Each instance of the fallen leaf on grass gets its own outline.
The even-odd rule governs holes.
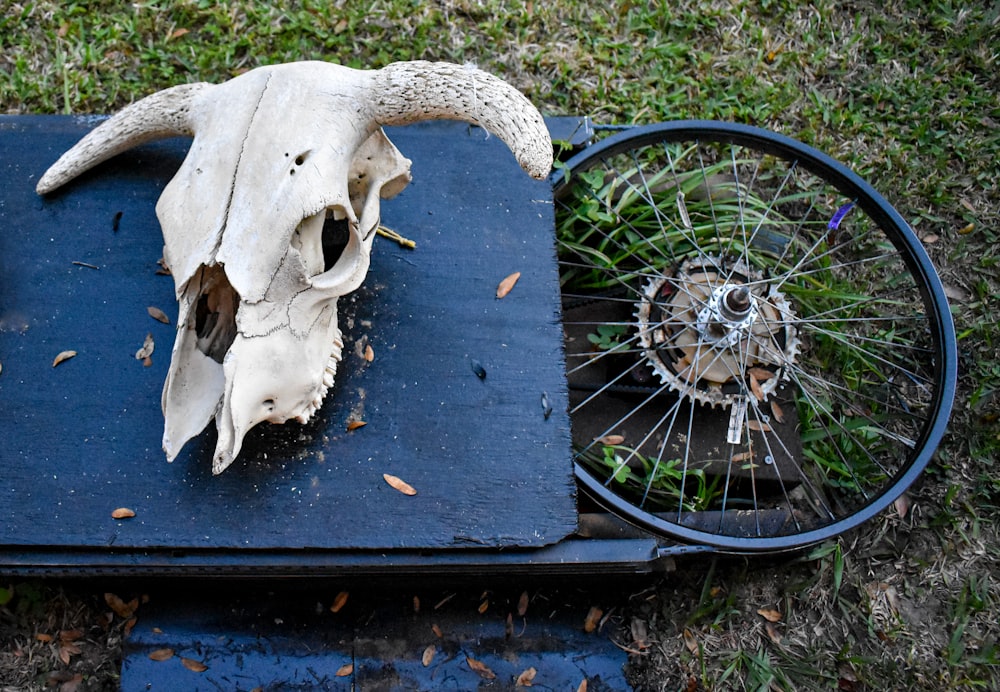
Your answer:
[[[496,293],[496,298],[501,299],[508,295],[517,282],[521,275],[521,272],[514,272],[503,279],[498,286]]]
[[[53,368],[66,361],[76,356],[77,352],[74,350],[64,350],[58,354],[54,359],[52,365]]]
[[[417,491],[410,485],[398,477],[387,473],[382,475],[386,483],[396,490],[406,495],[411,496],[416,495]]]
[[[630,630],[635,648],[642,651],[649,648],[647,623],[638,617],[633,617],[630,624]]]
[[[689,629],[685,628],[683,631],[683,637],[685,645],[691,654],[697,655],[699,650],[699,644],[693,634]]]
[[[337,613],[343,608],[347,601],[350,593],[346,591],[342,591],[337,594],[330,608],[330,612]]]
[[[767,632],[768,636],[774,644],[781,644],[782,637],[775,624],[769,621],[765,623],[765,631]]]
[[[162,310],[157,307],[153,306],[149,306],[147,309],[148,314],[154,319],[164,324],[170,324],[170,319]]]
[[[778,402],[772,399],[770,403],[771,412],[776,422],[780,424],[784,423],[785,419],[784,413]]]
[[[181,661],[185,668],[193,672],[200,673],[208,670],[208,666],[202,662],[189,658],[181,657]]]
[[[60,645],[58,654],[59,658],[64,664],[69,665],[72,656],[80,654],[81,650],[77,645],[69,642]]]
[[[161,648],[149,653],[148,658],[154,661],[162,662],[173,658],[175,653],[173,649],[169,648]]]
[[[59,692],[76,692],[83,680],[83,673],[72,673],[68,671],[52,671],[48,676],[46,683],[48,687],[52,687],[59,686]]]
[[[114,519],[118,520],[130,518],[135,517],[135,513],[132,509],[124,507],[120,507],[112,511],[111,515]]]
[[[354,667],[352,663],[348,663],[343,665],[336,670],[335,676],[340,677],[345,677],[349,676],[353,673]]]
[[[538,671],[533,667],[530,667],[520,673],[516,680],[516,687],[531,687],[534,679]]]
[[[138,597],[126,603],[123,599],[112,593],[105,593],[104,597],[107,604],[118,616],[124,619],[128,619],[132,617],[139,604]]]
[[[466,661],[470,669],[479,674],[482,678],[491,680],[496,678],[496,674],[487,666],[482,662],[467,656]]]
[[[435,645],[431,644],[424,649],[421,660],[424,667],[428,667],[432,662],[436,654],[437,650]]]
[[[590,633],[596,630],[603,615],[603,611],[599,608],[595,606],[590,608],[584,622],[584,628],[585,632]]]
[[[757,610],[757,614],[761,615],[766,620],[773,623],[780,622],[782,618],[782,614],[778,611],[774,609],[762,608]]]
[[[908,494],[904,493],[897,498],[894,502],[894,506],[900,518],[901,519],[905,518],[910,508],[910,500]]]

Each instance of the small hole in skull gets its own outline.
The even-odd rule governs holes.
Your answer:
[[[239,302],[239,296],[229,283],[223,271],[218,266],[202,269],[203,290],[195,307],[195,327],[198,349],[218,363],[222,363],[225,356],[235,339],[236,329],[235,316]]]
[[[342,254],[348,243],[350,235],[348,219],[336,219],[329,217],[324,221],[322,240],[322,244],[324,259],[324,271],[328,270],[333,267]]]

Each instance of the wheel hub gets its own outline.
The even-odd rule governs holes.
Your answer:
[[[653,369],[663,383],[680,393],[705,404],[729,406],[752,391],[761,398],[767,398],[787,375],[787,366],[793,362],[798,350],[798,343],[792,310],[784,296],[764,280],[761,274],[740,261],[728,266],[716,258],[706,257],[685,261],[673,272],[652,277],[647,281],[636,311],[640,342]]]

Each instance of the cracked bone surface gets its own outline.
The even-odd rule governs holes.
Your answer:
[[[410,181],[410,164],[380,129],[430,119],[455,119],[479,125],[505,142],[527,174],[542,180],[552,164],[551,142],[541,115],[522,94],[502,80],[470,66],[414,61],[394,63],[378,70],[357,70],[323,62],[303,62],[257,68],[221,84],[184,84],[152,94],[102,122],[49,168],[37,185],[38,194],[48,193],[96,164],[143,142],[180,135],[193,137],[190,151],[155,205],[165,242],[164,259],[173,276],[179,312],[170,368],[163,388],[164,450],[170,461],[214,419],[219,430],[212,471],[221,474],[239,454],[245,432],[260,422],[309,421],[331,386],[343,345],[337,322],[337,298],[356,289],[365,278],[379,218],[380,200],[396,196]],[[324,228],[338,239],[336,251],[324,256]]]

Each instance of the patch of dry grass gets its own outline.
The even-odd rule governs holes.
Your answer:
[[[906,516],[890,513],[851,535],[790,560],[683,561],[678,572],[633,600],[634,615],[648,624],[652,645],[630,665],[633,679],[640,689],[1000,689],[1000,589],[997,582],[1000,431],[1000,358],[997,185],[1000,178],[1000,7],[940,0],[875,2],[706,0],[641,3],[374,0],[370,3],[303,2],[288,10],[258,1],[118,3],[0,2],[0,109],[8,113],[108,112],[157,89],[189,80],[219,81],[260,64],[322,58],[357,66],[379,66],[399,58],[469,61],[511,80],[549,114],[584,114],[604,123],[641,123],[692,117],[732,120],[770,127],[817,146],[859,170],[899,209],[926,241],[953,300],[963,360],[954,423],[937,461],[912,491]],[[26,629],[22,595],[4,607],[0,665],[7,687],[43,686],[47,667],[59,668],[35,633],[77,629],[92,617],[88,600],[64,597],[61,591],[29,584],[43,602],[37,627]],[[97,665],[103,672],[118,646],[116,637],[87,629],[87,641],[109,652]],[[780,613],[772,623],[757,611]]]

